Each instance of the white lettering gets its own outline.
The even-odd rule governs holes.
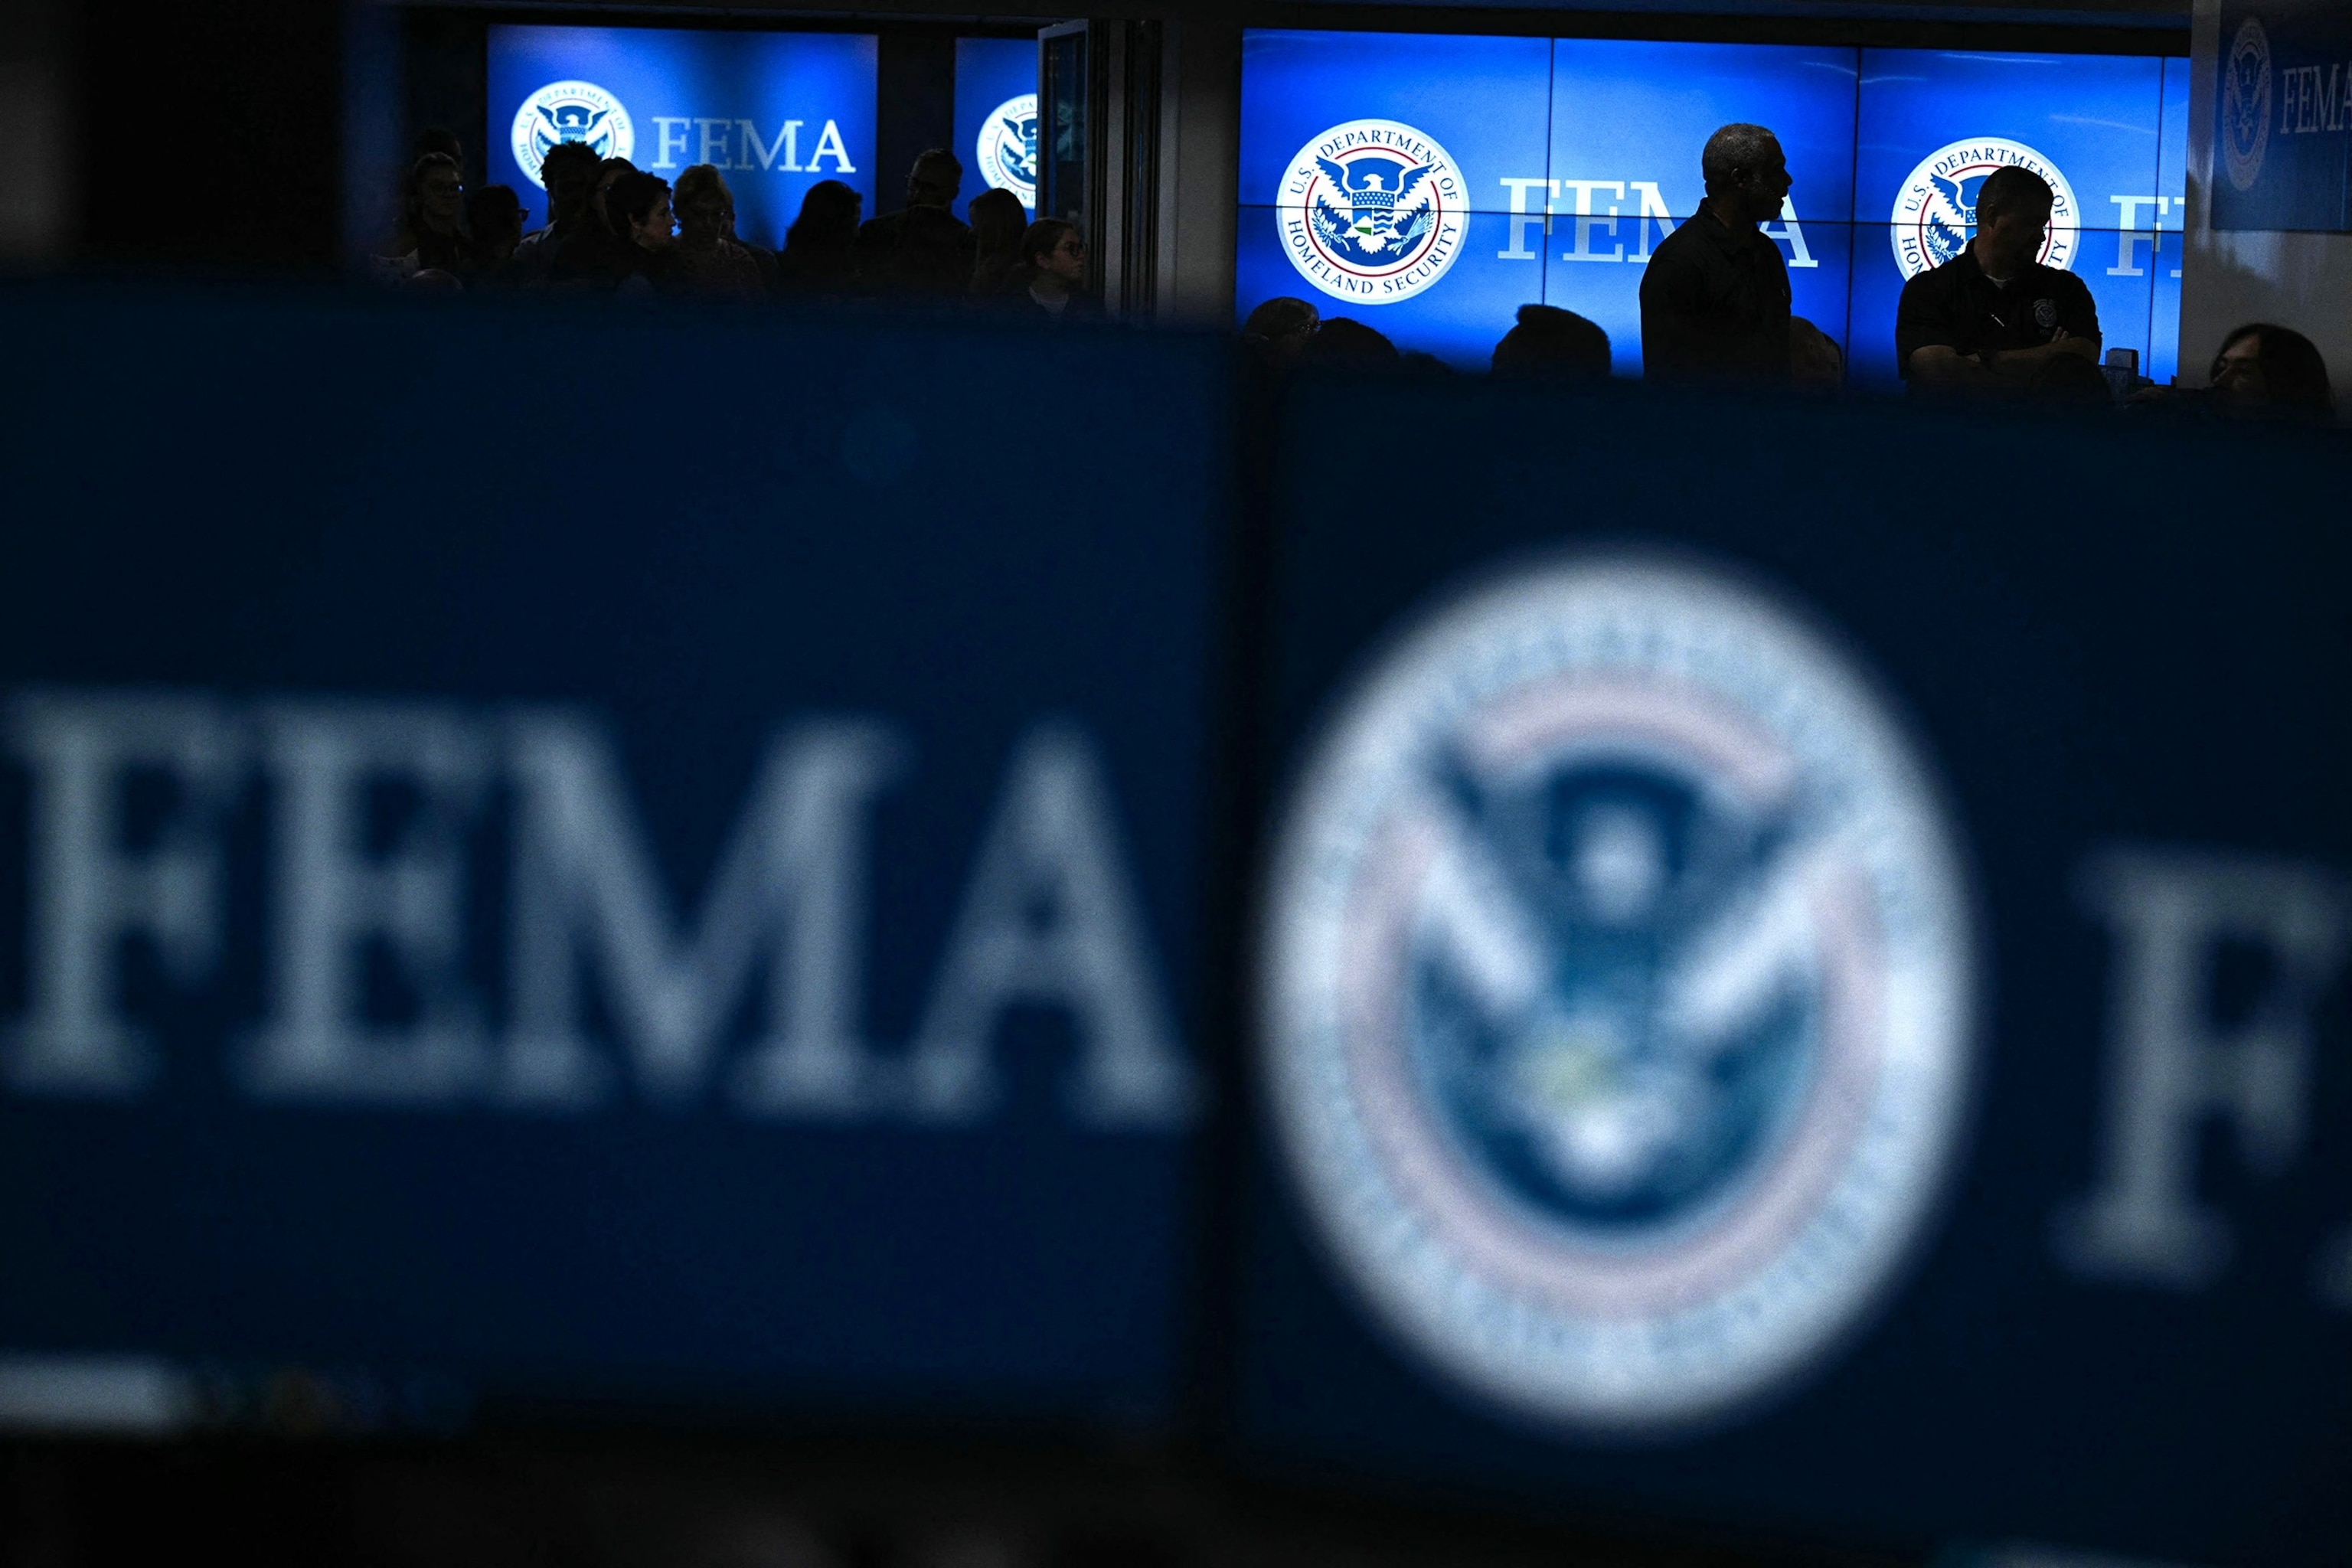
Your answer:
[[[785,121],[773,143],[762,143],[754,121],[745,120],[739,122],[744,161],[742,167],[749,169],[752,158],[757,157],[760,167],[764,170],[774,168],[774,156],[781,150],[785,157],[780,172],[801,172],[795,153],[796,132],[803,121]]]
[[[1636,248],[1628,260],[1646,263],[1651,254],[1650,233],[1653,223],[1658,227],[1660,240],[1675,231],[1676,226],[1657,182],[1630,181],[1632,190],[1639,196]]]
[[[1509,215],[1505,222],[1510,243],[1508,247],[1497,253],[1498,258],[1516,259],[1537,259],[1538,252],[1527,247],[1526,231],[1538,221],[1545,225],[1545,234],[1549,235],[1549,197],[1556,189],[1555,184],[1545,178],[1502,177],[1501,182],[1510,192]],[[1544,214],[1529,214],[1528,195],[1531,190],[1544,190],[1547,194],[1547,206]]]
[[[1761,226],[1760,231],[1766,237],[1789,246],[1791,251],[1787,264],[1792,268],[1811,268],[1819,267],[1818,261],[1811,257],[1790,197],[1784,194],[1781,210],[1783,226],[1777,230],[1768,222]]]
[[[218,715],[204,701],[165,698],[33,695],[16,700],[8,714],[8,739],[31,770],[27,1013],[11,1042],[7,1075],[20,1088],[47,1093],[128,1095],[151,1083],[158,1067],[152,1041],[119,1012],[118,952],[121,938],[136,932],[151,938],[170,978],[191,985],[215,962],[221,942],[222,870],[212,821],[233,779],[234,742]],[[151,846],[126,847],[123,797],[134,769],[164,774],[179,797]]]
[[[829,155],[836,161],[836,173],[852,174],[857,171],[848,161],[842,135],[835,121],[828,119],[822,129],[816,146],[812,153],[805,172],[820,172],[823,160]]]
[[[1624,182],[1564,178],[1556,183],[1563,193],[1573,191],[1575,198],[1572,247],[1560,255],[1563,260],[1591,262],[1617,262],[1624,259],[1622,241],[1606,253],[1594,251],[1591,242],[1595,228],[1604,228],[1613,240],[1616,235],[1617,205],[1612,203],[1606,216],[1596,216],[1592,213],[1593,195],[1596,190],[1607,190],[1622,200],[1625,195]]]
[[[846,1109],[863,1090],[864,1052],[855,1037],[862,834],[854,830],[865,803],[896,770],[901,750],[877,724],[821,724],[773,744],[713,879],[690,943],[678,941],[652,859],[625,805],[619,767],[603,736],[577,719],[530,714],[515,722],[510,761],[521,795],[516,835],[513,1031],[506,1062],[510,1095],[558,1104],[584,1104],[603,1089],[580,1026],[575,951],[587,946],[604,975],[613,1016],[648,1097],[678,1106],[701,1093],[719,1037],[755,965],[764,958],[770,972],[769,1027],[778,1033],[757,1047],[739,1091],[765,1110],[804,1102],[822,1109]]]
[[[2194,1201],[2199,1129],[2216,1114],[2233,1121],[2245,1163],[2259,1174],[2276,1173],[2295,1154],[2303,1138],[2314,999],[2345,955],[2348,902],[2340,881],[2305,865],[2175,852],[2119,850],[2095,862],[2081,883],[2082,897],[2113,935],[2107,1085],[2099,1182],[2084,1203],[2060,1215],[2055,1234],[2061,1258],[2086,1276],[2188,1289],[2208,1283],[2225,1267],[2231,1246],[2228,1223]],[[2227,940],[2260,947],[2275,966],[2270,985],[2243,1022],[2226,1029],[2215,1024],[2209,976],[2217,952]]]
[[[488,1056],[480,1012],[463,978],[466,831],[491,770],[492,755],[478,731],[445,711],[343,703],[273,707],[263,715],[263,747],[274,796],[273,830],[271,1016],[247,1043],[243,1078],[257,1097],[439,1105],[461,1100],[479,1085]],[[371,1021],[366,1000],[370,950],[383,956],[413,997],[413,1023]],[[371,788],[404,785],[415,795],[404,819],[384,831]],[[391,843],[372,854],[369,840],[381,836]]]
[[[2106,269],[2107,276],[2137,277],[2145,275],[2145,271],[2137,263],[2137,246],[2143,242],[2150,245],[2152,255],[2156,237],[2153,231],[2138,231],[2137,213],[2142,207],[2156,207],[2161,212],[2162,198],[2152,195],[2115,195],[2109,200],[2119,207],[2117,262]]]
[[[692,122],[688,117],[654,117],[657,142],[656,161],[649,166],[655,170],[677,168],[676,155],[685,153],[688,138],[683,128],[673,132],[672,127],[683,127]]]
[[[1079,1066],[1067,1101],[1079,1121],[1097,1126],[1168,1126],[1182,1122],[1193,1106],[1193,1085],[1165,1011],[1098,763],[1076,730],[1050,723],[1032,732],[1017,751],[951,932],[913,1053],[918,1110],[940,1121],[970,1121],[986,1113],[1002,1097],[989,1039],[1005,1006],[1023,1001],[1067,1008],[1079,1037]]]
[[[730,142],[736,121],[724,119],[698,118],[695,121],[699,132],[699,155],[697,162],[722,169],[732,168],[732,152]]]

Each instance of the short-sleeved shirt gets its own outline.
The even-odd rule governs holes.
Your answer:
[[[1644,379],[1758,379],[1785,381],[1789,374],[1790,289],[1786,264],[1779,245],[1750,225],[1727,226],[1703,210],[1681,225],[1655,247],[1639,289]]]
[[[1913,353],[1922,347],[1943,345],[1968,358],[1985,352],[2032,349],[2052,342],[2061,328],[2074,338],[2096,338],[2099,329],[2095,304],[2087,286],[2073,273],[2033,263],[2002,286],[1986,277],[1970,245],[1953,259],[1907,280],[1899,298],[1895,331],[1898,370],[1907,380]]]

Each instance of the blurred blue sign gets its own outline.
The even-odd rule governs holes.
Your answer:
[[[486,132],[489,181],[513,186],[542,220],[546,213],[538,171],[550,146],[573,140],[673,181],[688,166],[707,163],[720,170],[734,195],[740,236],[776,247],[811,185],[833,178],[858,189],[873,211],[877,109],[877,40],[863,35],[495,25],[488,29],[488,120]]]
[[[1254,973],[1266,1141],[1246,1235],[1238,1418],[1252,1458],[1278,1472],[1556,1509],[1642,1510],[1917,1560],[1955,1541],[2030,1542],[2172,1562],[2328,1563],[2352,1532],[2352,826],[2340,804],[2340,741],[2310,724],[2351,700],[2336,595],[2352,546],[2297,520],[2337,487],[2334,443],[2218,438],[2186,465],[2167,426],[1958,424],[1883,405],[1714,407],[1463,381],[1385,388],[1380,414],[1450,459],[1449,525],[1332,503],[1328,457],[1363,426],[1360,387],[1303,383],[1280,422],[1266,698],[1278,752]],[[1955,531],[1951,508],[1914,499],[1952,456],[2017,441],[2065,447],[2025,511]],[[2250,520],[2235,505],[2249,472],[2296,503]],[[2223,516],[2243,524],[2148,538],[2148,518]],[[2049,549],[2048,517],[2075,519],[2073,548]],[[1561,473],[1559,432],[1596,458]]]
[[[1037,173],[1037,46],[1034,40],[965,37],[956,40],[954,151],[967,172],[953,210],[963,217],[971,197],[988,188],[1013,190],[1034,217]]]
[[[1794,184],[1783,217],[1765,226],[1789,262],[1794,310],[1845,346],[1857,384],[1893,386],[1893,304],[1906,277],[1952,256],[1969,237],[1974,187],[2000,162],[2021,163],[2050,176],[2061,203],[2049,259],[2091,282],[2110,346],[2138,348],[2148,373],[2168,378],[2176,344],[2184,141],[2186,63],[2127,57],[2021,56],[1790,46],[1257,31],[1245,34],[1237,305],[1243,316],[1271,295],[1297,294],[1465,367],[1482,367],[1520,304],[1540,301],[1584,314],[1609,332],[1617,373],[1639,374],[1639,279],[1656,241],[1694,213],[1704,192],[1698,153],[1713,129],[1740,120],[1774,128],[1787,152]]]
[[[497,1395],[642,1396],[1150,1422],[1169,1413],[1187,1283],[1202,823],[1223,378],[1212,345],[729,321],[652,325],[311,306],[59,303],[14,310],[5,450],[19,479],[0,635],[0,1349],[422,1367]],[[1002,431],[970,413],[1047,374],[1084,391],[1065,481],[1125,494],[1116,530],[1011,487],[965,492],[1002,455]],[[95,462],[78,406],[134,352],[143,371],[119,410],[156,442],[142,464]],[[593,334],[597,404],[626,435],[600,444],[521,368],[576,362]],[[265,510],[252,507],[248,421],[283,443]]]
[[[2352,10],[2318,0],[2262,0],[2255,4],[2225,4],[2221,10],[2213,135],[2211,221],[2215,229],[2352,231]]]

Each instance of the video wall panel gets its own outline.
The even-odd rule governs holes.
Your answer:
[[[1906,278],[1954,256],[1971,234],[1974,189],[2003,161],[2043,172],[2059,195],[2049,259],[2083,276],[2099,307],[2105,348],[2136,348],[2145,374],[2168,379],[2177,359],[2178,248],[2161,237],[2179,223],[2179,172],[2185,159],[2187,62],[2140,57],[2026,55],[1796,46],[1254,31],[1245,37],[1237,308],[1243,315],[1276,293],[1311,298],[1329,315],[1357,315],[1398,342],[1466,368],[1482,368],[1520,305],[1538,300],[1585,314],[1610,333],[1617,373],[1640,374],[1639,279],[1658,241],[1699,207],[1701,146],[1716,127],[1742,120],[1772,127],[1787,152],[1793,184],[1782,219],[1765,227],[1790,262],[1794,310],[1847,349],[1852,384],[1895,387],[1894,306]]]
[[[488,28],[487,160],[490,183],[511,185],[528,207],[534,226],[547,216],[539,166],[558,142],[586,142],[604,156],[619,156],[672,181],[688,166],[706,163],[719,168],[734,195],[739,235],[776,247],[811,185],[830,178],[859,190],[870,216],[875,211],[878,40],[869,35],[498,25]]]
[[[1034,40],[968,37],[955,40],[955,132],[952,149],[965,166],[965,177],[952,210],[959,218],[966,216],[970,199],[991,188],[1011,189],[1034,218],[1037,174],[1037,45]]]

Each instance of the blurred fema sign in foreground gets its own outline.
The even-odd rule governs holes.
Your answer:
[[[0,391],[13,490],[0,624],[1,1412],[173,1410],[155,1367],[352,1364],[502,1399],[740,1403],[772,1416],[1190,1432],[1241,1465],[1556,1510],[1628,1510],[1872,1546],[2021,1538],[2188,1561],[2325,1563],[2352,1533],[2352,1087],[2345,1069],[2352,830],[2342,809],[2346,542],[2310,522],[2341,489],[2333,438],[2112,422],[2029,426],[1885,405],[1722,403],[1449,381],[1302,387],[1274,419],[1267,552],[1228,561],[1233,388],[1215,344],[1126,334],[320,300],[116,300],[57,292],[1,301],[28,374]],[[1240,934],[1213,780],[1255,777],[1259,920]],[[1024,483],[1004,387],[1056,387],[1054,489]],[[2027,449],[2038,462],[2027,503],[1984,505],[1983,455]],[[595,403],[551,398],[554,367],[592,362]]]
[[[1256,965],[1272,1204],[1250,1219],[1237,1425],[1262,1463],[1444,1482],[1485,1493],[1890,1541],[2024,1539],[2188,1561],[2327,1563],[2352,1539],[2352,1078],[2346,1058],[2352,855],[2338,731],[2352,656],[2340,595],[2352,544],[2290,508],[2248,515],[2242,495],[2322,496],[2343,474],[2342,447],[2116,422],[2022,426],[1889,406],[1720,405],[1467,384],[1393,389],[1378,416],[1446,463],[1444,510],[1350,507],[1330,483],[1364,400],[1310,388],[1282,423],[1267,721],[1281,766]],[[1917,479],[2024,441],[2038,454],[2030,504],[2006,509],[1966,479],[1924,505]]]
[[[749,321],[437,318],[347,305],[19,300],[5,440],[18,470],[5,586],[6,1075],[0,1348],[414,1367],[496,1394],[661,1396],[1147,1422],[1165,1415],[1188,1270],[1187,1134],[1203,1102],[1193,1043],[1211,558],[1223,506],[1218,359],[1195,343],[1045,342]],[[1121,493],[1117,526],[1033,499],[1006,462],[997,390],[1055,374],[1090,389],[1066,425],[1066,482]],[[574,363],[593,331],[596,400],[549,396],[536,367]]]

